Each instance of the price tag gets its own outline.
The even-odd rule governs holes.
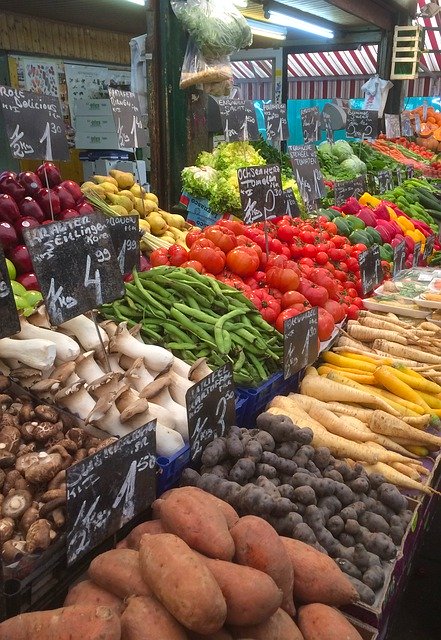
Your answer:
[[[108,87],[109,94],[113,116],[118,136],[118,142],[119,148],[132,148],[134,149],[147,146],[147,134],[142,124],[141,113],[138,97],[134,92],[124,91]]]
[[[420,242],[416,242],[414,247],[413,258],[413,267],[414,267],[418,266],[420,257],[421,255],[421,249],[422,243]]]
[[[321,126],[320,113],[318,107],[312,107],[301,110],[301,116],[304,144],[310,144],[321,139]]]
[[[239,141],[258,140],[260,137],[254,105],[252,101],[240,100],[222,99],[218,101],[225,139],[228,142]]]
[[[405,137],[410,137],[413,135],[410,117],[408,113],[402,113],[401,116],[401,123],[402,135]]]
[[[401,125],[400,116],[395,114],[385,114],[385,124],[386,138],[391,139],[397,138],[401,137]]]
[[[427,122],[428,112],[428,104],[427,100],[424,100],[423,103],[423,121],[426,122]]]
[[[417,136],[419,136],[421,132],[421,119],[419,115],[420,114],[415,114],[414,119],[414,131]]]
[[[435,240],[435,236],[436,235],[432,234],[426,240],[423,256],[423,259],[427,261],[427,259],[432,255],[434,248]]]
[[[400,167],[397,167],[395,170],[394,174],[396,178],[396,183],[399,187],[402,184],[403,180],[403,175],[402,171]]]
[[[289,146],[288,149],[295,178],[303,200],[307,203],[318,200],[324,196],[326,192],[323,176],[320,169],[316,150],[314,146],[310,145],[304,145],[300,146]]]
[[[248,167],[238,169],[237,173],[238,177],[240,194],[245,224],[251,224],[263,220],[267,220],[284,214],[285,208],[285,199],[282,188],[280,165],[272,165]]]
[[[394,248],[393,276],[395,277],[405,268],[406,252],[406,245],[404,239],[401,243]]]
[[[124,293],[124,286],[105,216],[95,213],[68,220],[56,222],[25,230],[23,234],[45,301],[47,310],[52,323],[56,326],[81,314],[122,297]]]
[[[93,549],[120,529],[149,507],[156,498],[156,421],[152,421],[123,437],[113,444],[66,469],[67,500],[67,558],[70,565]]]
[[[120,270],[122,275],[130,274],[134,268],[138,269],[140,260],[139,237],[139,216],[135,215],[117,216],[107,218],[107,225],[116,254]]]
[[[292,217],[299,217],[301,213],[297,200],[293,191],[291,187],[283,191],[285,199],[286,214]]]
[[[376,245],[359,254],[358,259],[360,270],[363,296],[367,295],[381,283],[384,277],[381,265],[381,260],[379,247]]]
[[[263,104],[263,110],[265,118],[267,135],[267,140],[270,142],[278,141],[278,142],[286,140],[289,138],[289,128],[287,116],[287,109],[286,104]]]
[[[349,110],[347,118],[346,131],[347,136],[351,138],[368,139],[375,139],[378,135],[378,112],[371,110]]]
[[[284,378],[287,379],[296,373],[315,362],[318,356],[318,306],[286,320],[284,324]]]
[[[13,157],[21,160],[25,159],[68,160],[69,156],[65,126],[58,98],[15,89],[5,86],[0,86],[0,99],[8,140]]]
[[[337,181],[334,186],[335,196],[335,203],[337,206],[345,202],[349,198],[354,196],[357,200],[366,190],[366,176],[359,176],[359,177],[344,181]]]
[[[382,194],[388,191],[393,189],[393,178],[391,170],[383,170],[385,171],[380,171],[377,175],[379,187],[379,193]]]
[[[207,444],[216,438],[224,436],[229,428],[234,425],[236,420],[235,405],[235,389],[231,365],[225,365],[213,372],[190,388],[187,392],[186,398],[191,456],[192,463],[199,463],[203,451]]]
[[[370,193],[375,193],[377,190],[377,182],[376,177],[373,173],[368,173],[366,177],[367,187],[367,191]]]
[[[414,167],[412,166],[407,166],[406,169],[406,175],[407,179],[412,179],[414,176]]]
[[[331,116],[330,114],[326,112],[322,112],[321,118],[322,116],[323,127],[325,130],[326,138],[328,143],[332,145],[333,143],[334,145],[334,132],[332,126],[332,121]]]
[[[7,268],[3,249],[0,242],[0,338],[12,336],[20,331],[20,323],[10,279]]]

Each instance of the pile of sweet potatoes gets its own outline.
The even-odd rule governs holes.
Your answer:
[[[268,522],[256,516],[239,517],[236,511],[225,502],[193,486],[169,491],[153,505],[156,519],[138,526],[118,547],[95,558],[90,565],[87,580],[79,583],[70,590],[62,610],[24,614],[0,624],[0,639],[5,640],[43,640],[197,640],[203,638],[217,640],[361,640],[359,633],[336,608],[357,601],[357,592],[347,577],[330,558],[302,542],[280,536]]]

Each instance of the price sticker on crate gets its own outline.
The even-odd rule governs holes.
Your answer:
[[[107,225],[115,251],[120,270],[122,275],[130,274],[134,268],[138,269],[140,260],[139,239],[140,235],[139,228],[139,216],[135,215],[121,216],[109,217],[107,220]]]
[[[432,254],[434,249],[435,239],[435,234],[431,234],[426,240],[423,256],[423,259],[427,261],[427,260]]]
[[[79,315],[122,297],[124,293],[124,284],[105,216],[95,213],[68,220],[55,222],[35,228],[24,230],[23,236],[31,257],[32,263],[45,300],[47,311],[53,325],[57,326]]]
[[[16,89],[6,86],[0,86],[0,101],[8,140],[12,156],[20,160],[32,159],[59,160],[69,160],[69,153],[66,136],[66,130],[58,98],[54,97]]]
[[[20,324],[13,291],[6,263],[3,249],[0,243],[0,338],[9,337],[19,332],[20,330]]]
[[[289,139],[289,130],[286,104],[264,104],[263,109],[265,120],[267,136],[267,140],[271,142],[280,142]]]
[[[379,285],[383,279],[383,273],[381,265],[381,259],[379,247],[376,245],[359,254],[358,259],[360,269],[360,273],[362,285],[362,291],[363,295],[367,295],[369,293]]]
[[[406,245],[404,239],[401,243],[394,248],[393,276],[395,277],[405,268],[406,252]]]
[[[282,188],[281,179],[281,171],[279,165],[272,165],[247,167],[238,169],[237,172],[239,183],[239,189],[245,224],[251,224],[263,220],[268,220],[277,216],[284,215],[285,209],[285,199]]]
[[[304,143],[309,144],[319,141],[321,137],[321,121],[319,109],[315,106],[310,108],[301,109],[301,118]]]
[[[121,149],[130,148],[135,149],[147,146],[147,133],[143,126],[139,101],[137,94],[129,91],[123,91],[108,87],[109,94],[112,112],[118,137],[118,144]]]
[[[254,104],[252,101],[243,100],[221,99],[218,102],[222,123],[224,134],[226,142],[258,140],[260,136]]]
[[[393,184],[393,176],[391,170],[380,171],[377,175],[379,188],[379,193],[382,194],[393,189],[394,185]]]
[[[67,517],[67,557],[69,566],[89,552],[118,531],[150,506],[156,497],[156,419],[122,437],[114,443],[70,467],[66,471],[67,501],[66,505]]]
[[[420,242],[416,242],[414,248],[413,255],[413,259],[412,263],[414,267],[418,266],[421,254],[421,249],[422,243]]]
[[[192,463],[199,463],[203,451],[207,444],[216,438],[224,436],[230,427],[234,425],[236,421],[235,386],[233,379],[233,373],[231,365],[225,365],[204,378],[189,389],[186,395],[186,399],[191,457]]]
[[[310,365],[318,358],[318,308],[315,307],[296,316],[286,319],[284,325],[284,378],[287,379],[301,370]]]

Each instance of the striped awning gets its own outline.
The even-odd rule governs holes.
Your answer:
[[[425,36],[425,47],[427,51],[422,57],[421,61],[421,65],[424,71],[428,71],[434,73],[440,73],[441,69],[441,54],[439,53],[441,50],[441,12],[431,19],[418,20],[421,25],[424,21],[424,25],[427,29]],[[419,7],[422,8],[432,0],[418,0]]]
[[[324,77],[363,76],[375,74],[377,69],[377,54],[378,48],[376,44],[375,46],[365,46],[355,50],[322,52],[318,53],[303,53],[290,55],[288,59],[288,66],[289,76],[294,78],[313,77]]]

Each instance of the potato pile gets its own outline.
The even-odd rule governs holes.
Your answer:
[[[182,475],[182,484],[196,486],[231,504],[241,516],[252,514],[259,516],[271,524],[280,535],[291,537],[310,545],[332,557],[353,583],[363,603],[373,604],[385,580],[385,571],[390,561],[394,559],[412,515],[405,498],[396,487],[388,483],[378,474],[368,475],[361,464],[350,465],[335,459],[327,448],[311,446],[313,435],[311,429],[296,427],[289,417],[265,413],[258,416],[256,429],[249,430],[232,427],[226,437],[218,438],[209,444],[203,453],[201,474],[187,468]]]
[[[239,517],[236,511],[225,502],[193,486],[169,491],[152,506],[157,519],[140,525],[115,549],[98,556],[91,563],[87,579],[72,588],[66,599],[64,608],[51,612],[24,614],[0,624],[0,637],[4,640],[33,640],[38,626],[40,640],[189,640],[246,640],[361,640],[360,634],[335,607],[350,604],[359,598],[352,584],[331,559],[301,542],[281,537],[267,521],[254,516]]]

